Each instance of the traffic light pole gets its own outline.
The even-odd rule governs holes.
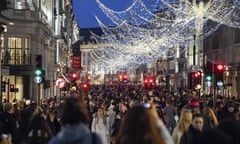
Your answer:
[[[38,90],[37,91],[38,94],[37,95],[37,105],[40,106],[40,83],[38,83],[37,85],[38,89],[37,87]]]
[[[213,108],[217,107],[216,106],[216,98],[217,100],[216,95],[216,91],[215,93],[216,89],[216,79],[214,73],[215,73],[214,69],[215,71],[215,67],[213,63],[212,68],[212,75],[213,89]]]

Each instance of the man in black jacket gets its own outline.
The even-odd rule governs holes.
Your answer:
[[[198,114],[194,114],[193,117],[192,123],[189,128],[188,131],[184,132],[184,133],[181,139],[180,144],[197,144],[199,140],[199,138],[202,132],[203,128],[203,121],[204,123],[203,117],[202,115],[197,113]]]

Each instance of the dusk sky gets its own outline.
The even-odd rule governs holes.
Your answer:
[[[78,24],[80,28],[87,28],[98,27],[98,24],[94,16],[95,15],[100,18],[100,19],[103,23],[107,25],[111,24],[111,22],[107,17],[102,11],[99,7],[95,0],[73,0],[73,8],[75,16],[77,20]],[[126,8],[132,4],[133,0],[101,0],[102,4],[103,3],[110,8],[118,11],[126,9]]]

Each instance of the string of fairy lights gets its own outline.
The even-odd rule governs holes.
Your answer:
[[[118,11],[109,8],[100,1],[102,0],[95,0],[107,17],[111,20],[114,25],[112,26],[107,26],[96,16],[97,21],[104,34],[101,36],[92,33],[93,38],[101,48],[91,50],[91,56],[94,63],[111,69],[131,69],[143,64],[153,62],[162,57],[177,57],[187,49],[194,42],[193,35],[200,41],[213,33],[222,25],[224,25],[235,28],[240,28],[240,4],[239,0],[161,0],[156,0],[154,5],[146,5],[143,0],[135,0],[126,10]]]

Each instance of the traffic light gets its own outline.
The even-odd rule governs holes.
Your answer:
[[[10,91],[11,92],[15,92],[15,88],[14,84],[11,84],[9,85],[10,89],[9,87]]]
[[[90,87],[90,84],[85,82],[86,83],[82,83],[81,85],[81,89],[84,91],[88,91]]]
[[[71,79],[72,81],[76,81],[78,77],[77,73],[75,72],[74,71],[71,75]]]
[[[5,92],[6,90],[6,83],[7,82],[3,81],[1,83],[1,92]]]
[[[224,71],[224,64],[215,64],[215,69],[216,71],[214,72],[221,73]]]
[[[224,75],[225,65],[223,64],[215,64],[214,67],[215,83],[217,86],[223,85],[223,79]]]
[[[120,82],[128,82],[128,75],[126,74],[120,74],[119,73],[118,78]]]
[[[128,78],[127,74],[123,74],[123,82],[128,82]]]
[[[202,72],[200,71],[193,71],[192,74],[192,89],[200,89],[201,87]]]
[[[154,88],[155,84],[155,78],[153,77],[145,77],[144,80],[144,84],[145,88],[150,89]]]
[[[35,62],[35,68],[38,69],[42,69],[42,55],[36,55]]]
[[[206,75],[205,80],[210,82],[211,80],[212,82],[212,76],[210,75]]]
[[[35,76],[42,76],[43,72],[41,69],[36,69],[35,72]]]
[[[44,77],[45,73],[45,72],[42,68],[42,55],[37,55],[35,59],[35,71],[34,72],[35,76],[37,76]]]

